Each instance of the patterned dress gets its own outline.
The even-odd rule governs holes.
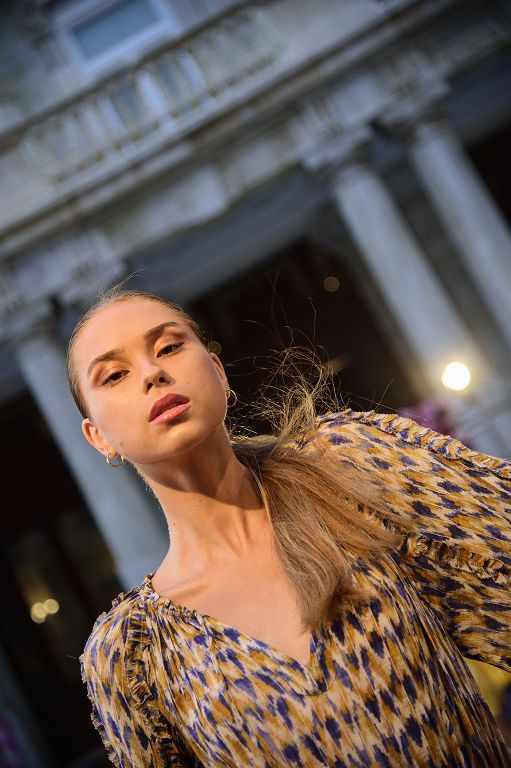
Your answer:
[[[149,573],[141,584],[114,599],[110,610],[98,616],[80,659],[81,672],[92,707],[91,717],[113,764],[125,768],[193,767],[268,768],[327,766],[333,768],[424,766],[431,768],[492,768],[511,766],[511,755],[463,657],[478,659],[511,671],[511,462],[473,451],[458,441],[395,414],[346,410],[319,418],[320,429],[342,459],[366,465],[385,479],[386,496],[395,509],[413,509],[421,515],[416,531],[406,534],[402,546],[371,565],[357,560],[354,573],[358,582],[375,588],[377,595],[363,606],[342,611],[326,629],[312,633],[308,667],[277,649],[208,615],[180,606],[154,592]]]

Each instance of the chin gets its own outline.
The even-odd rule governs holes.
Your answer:
[[[162,460],[176,458],[184,454],[207,447],[212,440],[216,440],[220,434],[224,434],[223,425],[223,419],[219,421],[184,418],[178,422],[175,422],[160,434],[157,439],[158,447],[162,450],[159,452]],[[158,460],[152,451],[152,460]],[[151,444],[154,448],[154,439]]]

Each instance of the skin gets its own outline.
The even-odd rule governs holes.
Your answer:
[[[216,564],[230,565],[242,562],[265,541],[269,531],[266,511],[260,502],[250,472],[235,458],[224,424],[228,383],[224,368],[217,355],[208,351],[179,315],[168,306],[142,299],[134,299],[101,308],[84,326],[75,344],[73,359],[82,393],[90,415],[82,421],[82,431],[89,443],[105,457],[120,454],[134,466],[154,492],[166,517],[171,545],[153,580],[164,586],[200,577]],[[157,424],[148,421],[150,409],[156,400],[170,392],[188,396],[192,405],[174,421]],[[144,332],[168,320],[177,322],[180,328],[169,328],[147,346],[143,339]],[[113,348],[123,348],[123,355],[95,366],[89,377],[87,370],[93,358]],[[167,346],[182,343],[178,348]]]

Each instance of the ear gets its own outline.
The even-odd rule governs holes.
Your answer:
[[[217,354],[213,352],[208,352],[211,358],[215,367],[216,367],[218,374],[223,384],[226,389],[228,388],[228,380],[225,371],[224,367]]]
[[[116,454],[117,453],[104,438],[98,428],[91,422],[89,418],[84,418],[82,422],[82,431],[88,442],[104,456]]]

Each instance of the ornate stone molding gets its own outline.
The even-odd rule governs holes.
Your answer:
[[[90,175],[92,169],[125,165],[130,155],[171,133],[179,135],[183,122],[190,122],[193,114],[208,113],[235,88],[248,85],[251,79],[272,64],[279,55],[282,45],[264,7],[246,7],[193,34],[180,43],[173,42],[167,49],[159,50],[136,65],[116,74],[72,99],[69,103],[33,124],[23,137],[22,146],[24,159],[34,173],[55,182],[73,178],[78,174]]]
[[[101,230],[95,229],[73,231],[53,239],[26,255],[23,259],[16,262],[13,268],[13,274],[23,294],[30,300],[45,296],[58,295],[72,295],[74,290],[78,295],[85,290],[88,282],[98,282],[98,275],[105,274],[118,267],[118,261],[107,239]]]
[[[336,179],[340,174],[347,175],[354,166],[360,168],[369,164],[368,151],[372,136],[372,132],[369,126],[363,126],[353,131],[342,134],[329,141],[318,146],[304,156],[303,165],[308,170],[330,180]]]
[[[33,325],[41,328],[41,322],[51,316],[51,297],[57,298],[65,304],[86,303],[97,291],[122,274],[125,266],[115,256],[104,234],[97,229],[68,234],[45,244],[9,267],[5,265],[0,274],[0,342],[23,334],[25,329],[30,329]]]
[[[441,72],[428,54],[417,45],[413,48],[407,47],[397,55],[392,56],[381,65],[374,73],[386,95],[375,121],[386,130],[406,140],[420,122],[426,119],[437,119],[441,117],[444,103],[452,90]]]
[[[438,74],[430,53],[416,52],[407,41],[408,49],[395,56],[399,27],[376,17],[360,38],[332,37],[329,50],[311,43],[310,49],[293,48],[293,39],[287,41],[285,19],[278,14],[277,3],[264,2],[226,13],[213,24],[193,31],[187,38],[159,48],[116,75],[60,103],[58,107],[28,119],[22,141],[11,136],[12,157],[6,158],[6,164],[21,180],[19,190],[27,189],[26,199],[20,192],[5,212],[3,255],[21,253],[35,241],[73,224],[77,213],[85,218],[135,188],[192,159],[202,151],[215,151],[223,139],[227,145],[242,132],[246,133],[280,110],[280,121],[287,120],[286,113],[324,89],[333,93],[324,99],[324,108],[329,114],[322,141],[354,127],[361,114],[365,121],[373,121],[382,110],[391,110],[406,102],[427,84],[420,72],[426,70],[429,84]],[[410,34],[438,13],[433,3],[399,2],[385,8],[390,23],[395,10],[406,14]],[[136,105],[133,115],[125,98]],[[232,48],[238,66],[232,67]]]
[[[379,117],[378,122],[383,128],[407,142],[414,136],[415,132],[425,124],[434,124],[441,128],[445,123],[445,100],[449,92],[449,87],[443,83],[435,83],[431,87],[418,92],[413,98],[402,101],[386,111]]]

